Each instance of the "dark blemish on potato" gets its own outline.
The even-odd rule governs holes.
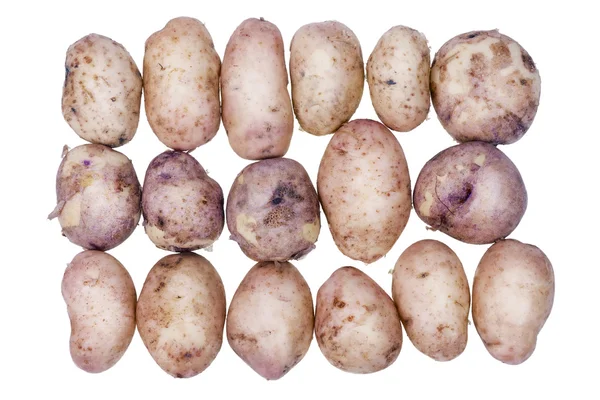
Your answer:
[[[479,80],[483,80],[485,76],[486,66],[485,57],[483,53],[479,52],[480,53],[473,53],[470,60],[472,66],[468,69],[468,73],[470,76]]]
[[[84,61],[88,64],[89,64],[93,61],[92,58],[88,56],[84,56]]]
[[[303,70],[301,71],[300,72],[300,76],[303,77],[305,76],[305,71]]]
[[[172,177],[171,174],[165,172],[161,172],[159,175],[160,178],[165,179],[170,179]]]
[[[412,318],[407,318],[407,319],[403,321],[403,322],[405,326],[405,328],[407,328],[411,326],[413,322]]]
[[[271,110],[271,112],[278,112],[279,110],[279,108],[277,107],[272,107]]]
[[[534,62],[530,55],[525,51],[523,49],[521,52],[523,62],[525,67],[532,73],[536,71],[536,67]]]
[[[165,223],[164,219],[160,216],[159,216],[157,220],[157,225],[162,228],[163,226],[164,228]]]
[[[362,307],[368,312],[371,312],[377,309],[377,306],[374,304],[370,305],[371,306],[367,305],[363,305]]]
[[[418,278],[420,278],[422,279],[427,277],[431,274],[428,272],[424,272],[420,274],[419,273]]]
[[[392,361],[394,357],[396,352],[400,349],[400,345],[396,343],[389,349],[385,352],[385,354],[386,362],[388,363]]]
[[[65,65],[65,77],[64,86],[66,87],[70,70],[68,67],[68,66]]]
[[[510,66],[512,63],[512,59],[510,50],[507,45],[503,42],[499,41],[494,43],[490,45],[490,49],[493,54],[493,61],[492,61],[495,65],[495,69],[501,69]]]
[[[181,373],[177,373],[176,376],[178,378],[183,378],[183,375]]]
[[[243,333],[238,333],[240,334],[234,334],[230,335],[230,338],[233,340],[245,342],[253,344],[255,344],[257,343],[257,339],[251,336],[249,336]]]
[[[523,85],[527,85],[527,80],[525,79],[520,79],[520,84]]]
[[[161,71],[164,71],[166,68],[160,63],[158,63],[159,68],[160,66]]]
[[[473,33],[472,33],[465,37],[468,39],[471,39],[476,37],[482,33],[480,32],[475,32]]]
[[[160,290],[166,286],[165,282],[163,281],[162,280],[154,291],[155,292],[157,293],[161,291]]]
[[[449,325],[445,325],[441,324],[439,325],[438,325],[436,329],[440,334],[444,329],[448,329],[450,328]]]
[[[283,198],[279,197],[274,198],[271,202],[274,205],[278,205],[284,201]]]
[[[185,352],[183,356],[184,358],[188,358],[186,359],[192,358],[193,355],[188,351],[189,352]]]
[[[352,322],[353,321],[355,317],[352,315],[350,316],[349,316],[345,319],[349,322]]]
[[[91,250],[101,250],[101,247],[103,246],[100,246],[93,242],[90,242],[89,245],[88,249]]]
[[[273,193],[273,198],[282,197],[280,198],[287,197],[294,200],[302,201],[305,199],[301,195],[297,193],[293,185],[289,183],[285,183],[279,182],[276,188]]]
[[[344,301],[340,301],[337,297],[334,297],[333,302],[333,306],[339,308],[344,308],[346,304]]]
[[[386,82],[387,85],[396,85],[396,82],[392,79],[388,79]]]
[[[75,108],[73,107],[71,107],[71,111],[74,113],[76,113],[77,112]]]
[[[112,97],[110,100],[113,102],[116,102],[117,98],[116,100],[116,97]]]
[[[83,165],[87,167],[88,166],[92,163],[91,162],[90,160],[84,160],[83,163]]]
[[[123,145],[127,140],[127,138],[123,135],[118,138],[119,145]]]

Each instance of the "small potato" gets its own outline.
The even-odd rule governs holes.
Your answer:
[[[247,166],[239,173],[230,190],[227,200],[226,214],[227,224],[232,240],[236,241],[246,256],[256,261],[286,261],[303,257],[314,249],[320,230],[320,208],[316,191],[304,167],[294,160],[283,158],[275,158],[256,162]]]
[[[511,38],[495,30],[470,32],[459,35],[445,43],[436,54],[431,69],[431,95],[434,108],[442,125],[455,140],[462,142],[477,140],[498,144],[509,144],[517,141],[525,134],[532,124],[538,108],[541,90],[541,82],[539,73],[531,57],[521,45]]]
[[[102,372],[114,366],[121,358],[127,349],[135,332],[136,291],[130,275],[120,262],[110,255],[101,251],[87,250],[76,255],[65,271],[62,282],[62,295],[66,304],[71,325],[70,352],[74,363],[83,370],[92,373]]]
[[[292,38],[290,52],[290,71],[293,107],[295,114],[302,129],[314,135],[324,135],[334,133],[343,123],[348,122],[360,104],[364,88],[364,64],[360,44],[355,34],[345,25],[335,20],[303,25]]]
[[[232,349],[256,372],[268,380],[276,380],[288,373],[304,356],[308,350],[313,337],[314,317],[312,297],[310,288],[298,270],[291,263],[263,262],[255,265],[247,274],[236,291],[229,308],[227,319],[227,338]]]
[[[434,229],[439,230],[458,240],[468,243],[477,244],[491,243],[507,236],[517,227],[527,209],[527,192],[521,176],[517,168],[509,158],[492,144],[474,141],[453,146],[440,152],[425,164],[418,177],[415,186],[413,199],[415,211],[420,218]]]
[[[103,145],[93,144],[85,144],[74,148],[66,153],[59,167],[56,180],[57,206],[49,216],[50,220],[57,217],[62,228],[62,233],[73,243],[86,249],[97,250],[109,250],[124,242],[134,231],[139,221],[141,213],[141,187],[131,161],[123,154]]]
[[[506,239],[493,244],[483,256],[476,270],[473,285],[473,306],[472,313],[475,327],[486,348],[493,357],[506,364],[520,364],[527,360],[535,350],[538,335],[550,314],[553,305],[555,286],[553,267],[545,254],[537,247],[511,239]]]
[[[196,159],[187,153],[172,151],[166,151],[153,159],[147,169],[142,194],[142,207],[145,232],[157,247],[171,251],[190,251],[210,246],[219,238],[224,226],[224,197],[220,185],[206,174],[204,169]]]
[[[74,131],[82,138],[90,142],[115,147],[128,143],[135,135],[139,121],[142,87],[142,77],[132,57],[122,45],[107,37],[95,34],[89,34],[71,45],[67,51],[65,65],[65,79],[62,98],[62,110],[64,118]]]
[[[138,300],[137,309],[137,327],[144,344],[157,364],[167,373],[178,378],[192,377],[204,371],[216,357],[221,348],[226,311],[226,301],[224,287],[219,274],[208,260],[194,253],[187,253],[165,256],[152,268],[147,277]]]
[[[418,350],[437,361],[447,361],[458,357],[464,350],[467,344],[468,332],[468,318],[470,306],[469,284],[461,262],[457,256],[447,245],[435,240],[421,240],[408,247],[401,255],[395,264],[392,283],[392,295],[408,337]]]
[[[393,301],[385,291],[366,274],[353,267],[342,267],[335,271],[327,281],[322,285],[317,294],[315,322],[315,334],[319,346],[323,354],[331,364],[343,371],[362,374],[376,372],[389,367],[397,358],[402,348],[402,334],[401,321]]]
[[[393,134],[382,123],[364,119],[352,121],[344,125],[334,134],[325,151],[319,167],[317,183],[319,197],[334,240],[340,251],[350,258],[368,263],[372,263],[387,254],[397,240],[407,224],[411,209],[411,185],[407,163],[401,146]]]
[[[179,17],[169,21],[163,29],[151,35],[146,41],[143,68],[145,111],[151,128],[162,143],[175,150],[190,151],[210,141],[218,131],[220,123],[219,79],[221,63],[219,56],[215,49],[211,36],[204,25],[196,19],[187,17]]]
[[[422,33],[405,26],[395,26],[387,31],[379,40],[369,58],[366,67],[367,77],[372,103],[379,118],[390,129],[401,132],[408,132],[420,125],[427,117],[430,107],[429,75],[430,71],[430,52],[426,38]]]
[[[246,159],[254,160],[277,157],[282,157],[287,152],[292,138],[294,119],[290,97],[287,87],[288,78],[284,55],[283,39],[279,30],[275,25],[263,19],[250,18],[244,21],[235,31],[228,42],[223,59],[221,80],[223,124],[227,132],[230,145],[237,155]]]

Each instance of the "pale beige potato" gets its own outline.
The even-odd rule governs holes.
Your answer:
[[[230,145],[237,155],[245,159],[254,160],[284,156],[288,149],[292,138],[294,119],[288,86],[288,77],[284,54],[284,46],[281,32],[274,24],[263,19],[250,18],[242,22],[233,33],[225,50],[221,72],[222,117]]]
[[[187,17],[178,17],[169,21],[163,29],[151,35],[146,41],[143,68],[145,111],[149,124],[160,141],[167,146],[175,150],[190,151],[210,141],[216,134],[220,125],[219,79],[221,62],[210,35],[204,24],[196,19]]]

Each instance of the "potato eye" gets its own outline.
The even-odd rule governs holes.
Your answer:
[[[270,202],[274,205],[278,205],[283,202],[283,198],[279,197],[275,198]]]

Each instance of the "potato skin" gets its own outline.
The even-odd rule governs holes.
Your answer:
[[[178,378],[188,378],[203,372],[217,356],[222,344],[226,310],[226,301],[224,287],[219,274],[208,260],[197,254],[189,252],[164,257],[156,263],[147,276],[137,304],[137,327],[144,344],[157,364],[167,373]]]
[[[468,332],[468,319],[470,307],[470,294],[468,281],[461,262],[456,254],[444,243],[434,240],[421,240],[408,247],[401,255],[395,264],[392,283],[392,295],[408,337],[418,350],[437,361],[447,361],[458,357],[464,350],[467,344]]]
[[[172,150],[190,151],[210,141],[216,134],[220,125],[219,79],[221,62],[210,35],[204,24],[196,19],[187,17],[179,17],[169,21],[163,29],[151,35],[146,41],[143,67],[145,110],[149,124],[160,141]]]
[[[401,132],[408,132],[420,125],[427,117],[430,107],[430,90],[429,86],[430,62],[430,52],[426,38],[423,34],[411,28],[404,26],[394,26],[385,33],[377,43],[367,62],[366,73],[372,104],[380,120],[390,129]]]
[[[96,34],[89,34],[71,45],[67,50],[65,64],[65,79],[62,97],[62,112],[65,120],[80,137],[90,142],[115,147],[128,143],[135,135],[139,121],[142,90],[142,77],[135,62],[127,50],[119,43],[107,37]]]
[[[125,155],[106,146],[95,144],[86,144],[71,149],[64,157],[59,167],[56,180],[57,206],[49,216],[50,219],[57,217],[62,228],[62,233],[73,243],[86,249],[97,250],[109,250],[124,242],[133,232],[137,226],[141,213],[141,187],[132,163]]]
[[[292,138],[294,120],[288,85],[288,77],[284,54],[283,40],[279,29],[273,24],[263,19],[250,18],[241,23],[232,35],[225,50],[221,73],[222,114],[223,124],[227,132],[230,145],[237,155],[245,159],[254,160],[284,156],[288,149]]]
[[[402,331],[400,318],[393,301],[383,289],[365,273],[353,267],[342,267],[335,271],[317,292],[315,323],[315,335],[319,346],[323,354],[332,365],[344,371],[363,374],[376,372],[388,367],[397,359],[402,347]]]
[[[76,255],[66,268],[61,285],[61,292],[66,305],[71,324],[70,353],[75,364],[84,371],[92,373],[102,372],[114,366],[121,358],[127,349],[135,332],[136,291],[130,275],[120,262],[110,255],[101,251],[87,250]]]
[[[229,192],[226,209],[227,224],[232,240],[236,241],[246,256],[256,261],[284,261],[301,258],[314,249],[320,230],[320,211],[317,193],[304,167],[294,160],[285,158],[276,158],[258,161],[247,166],[237,176]]]
[[[313,337],[314,317],[312,297],[310,289],[300,272],[291,263],[263,262],[255,265],[247,274],[236,291],[229,307],[226,326],[228,342],[236,354],[241,358],[256,372],[268,380],[275,380],[284,376],[304,357],[308,350]]]
[[[491,243],[507,236],[517,227],[527,209],[527,192],[521,176],[516,166],[505,154],[489,143],[473,141],[453,146],[440,152],[425,164],[416,181],[413,197],[414,208],[420,218],[434,229],[439,230],[458,240],[468,243],[477,244]]]
[[[364,89],[364,64],[360,44],[355,34],[345,25],[336,21],[325,21],[301,26],[292,38],[290,50],[290,70],[292,97],[294,112],[302,129],[314,135],[325,135],[333,133],[344,123],[349,121],[359,105]]]
[[[334,134],[327,147],[320,164],[317,182],[318,194],[334,240],[340,251],[350,258],[368,263],[372,263],[385,255],[397,240],[407,224],[411,209],[411,184],[407,163],[401,146],[393,134],[381,123],[371,120],[362,119],[352,121],[344,125]]]
[[[472,314],[475,327],[489,353],[500,362],[514,365],[523,363],[531,356],[535,349],[538,336],[551,312],[554,300],[555,282],[552,264],[545,254],[535,246],[512,239],[506,239],[493,244],[483,256],[476,270],[473,285],[473,305]]]
[[[463,142],[476,140],[489,142],[495,144],[508,144],[516,142],[526,133],[533,121],[538,108],[541,91],[541,82],[539,72],[531,57],[523,47],[513,39],[494,30],[468,32],[457,36],[445,43],[436,54],[431,69],[431,91],[433,106],[443,127],[456,141]]]

